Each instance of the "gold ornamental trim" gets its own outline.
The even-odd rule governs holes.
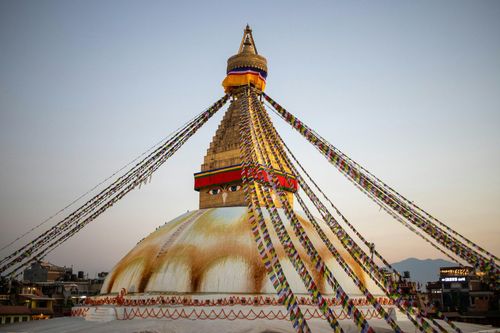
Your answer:
[[[228,72],[234,69],[244,67],[252,67],[257,68],[263,70],[267,73],[267,60],[263,56],[256,54],[237,54],[230,57],[227,62],[227,70]]]

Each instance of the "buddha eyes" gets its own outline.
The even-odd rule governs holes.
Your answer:
[[[221,193],[222,191],[222,189],[220,188],[215,188],[210,190],[207,192],[211,195],[216,195]]]
[[[220,194],[225,191],[228,192],[235,192],[241,189],[241,186],[239,185],[231,185],[231,186],[220,188],[214,188],[209,190],[208,193],[211,195],[216,195]]]
[[[231,185],[233,186],[229,186],[228,189],[230,192],[234,192],[238,191],[241,187],[242,186],[236,185]]]

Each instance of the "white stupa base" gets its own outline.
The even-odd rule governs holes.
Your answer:
[[[128,306],[100,305],[99,306],[77,307],[72,308],[72,316],[77,317],[81,317],[88,321],[105,322],[115,320],[140,320],[151,319],[174,320],[180,319],[195,320],[247,320],[251,321],[258,320],[271,320],[287,321],[289,318],[285,307],[272,305],[268,306],[239,305],[227,306],[188,306],[176,305]],[[315,306],[307,305],[302,305],[301,309],[306,320],[324,320],[324,316],[320,310]],[[373,308],[364,306],[357,307],[365,316],[368,320],[381,319],[381,317]],[[342,307],[336,306],[330,307],[338,320],[350,320],[350,317]],[[394,318],[399,317],[394,308],[385,308]]]
[[[201,320],[179,319],[174,320],[156,319],[130,320],[116,320],[105,322],[88,321],[80,317],[62,317],[48,320],[25,322],[1,326],[0,333],[9,332],[35,332],[39,333],[80,332],[107,333],[115,332],[126,333],[136,333],[140,332],[155,333],[197,333],[201,332],[208,333],[230,332],[241,333],[255,333],[294,332],[291,323],[287,320],[269,320],[263,319],[253,320]],[[499,332],[500,330],[487,326],[462,323],[456,323],[464,333],[479,332],[485,333]],[[312,319],[307,322],[312,331],[322,333],[333,332],[324,319]],[[378,319],[369,321],[376,332],[392,332],[383,320]],[[354,333],[360,331],[351,320],[339,320],[345,333]],[[409,321],[397,322],[405,332],[416,332],[413,326]],[[439,322],[446,328],[451,331],[446,324]]]
[[[82,317],[89,321],[100,321],[146,319],[157,319],[174,320],[178,319],[199,320],[288,320],[287,310],[275,294],[160,294],[122,294],[118,295],[105,295],[97,296],[87,299],[87,305],[74,307],[71,316]],[[326,318],[308,295],[298,294],[297,300],[306,320]],[[367,320],[383,318],[367,301],[366,298],[357,296],[350,299],[364,315]],[[328,294],[324,299],[338,320],[349,320],[350,316],[341,305],[340,300]],[[390,300],[379,296],[379,301],[395,320],[402,316],[396,312]]]
[[[245,294],[235,295],[211,294],[171,295],[134,294],[116,296],[108,295],[97,296],[89,299],[89,304],[72,308],[72,314],[74,321],[94,332],[108,332],[104,327],[123,332],[134,332],[133,327],[148,327],[147,332],[228,332],[294,332],[285,307],[281,304],[276,296],[267,294],[253,295]],[[318,308],[307,295],[298,295],[298,301],[303,314],[313,332],[331,332],[331,328]],[[391,328],[364,298],[359,297],[352,299],[376,332],[392,332]],[[334,297],[326,298],[335,316],[346,333],[359,331],[350,317]],[[381,298],[382,305],[404,331],[415,331],[415,328],[407,316],[390,303]],[[462,323],[455,323],[465,332],[484,332],[493,329],[492,327]],[[438,321],[444,328],[453,331],[444,321]]]
[[[248,332],[252,333],[269,332],[294,332],[285,307],[278,305],[257,305],[236,305],[210,306],[201,305],[197,306],[169,305],[127,306],[104,305],[72,308],[75,322],[80,322],[81,328],[88,327],[89,331],[107,333],[110,329],[122,332],[136,332],[135,328],[139,327],[144,331],[151,332],[186,333],[203,331],[208,333],[217,332]],[[311,329],[315,332],[331,332],[332,330],[317,307],[310,305],[302,305],[301,309]],[[364,313],[375,332],[393,332],[386,322],[378,316],[372,308],[365,306],[359,306],[358,309]],[[360,331],[339,305],[331,307],[345,333]],[[404,331],[413,332],[415,328],[405,315],[393,307],[389,305],[386,309]],[[473,332],[500,332],[489,326],[461,323],[455,323],[464,333]],[[439,320],[440,325],[450,331],[454,330],[443,321]],[[100,324],[104,326],[93,326]]]

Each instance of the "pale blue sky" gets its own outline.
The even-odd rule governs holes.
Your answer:
[[[500,255],[500,9],[499,1],[320,1],[316,2],[264,1],[241,2],[233,1],[0,1],[0,247],[71,201],[222,96],[226,59],[237,51],[245,23],[252,25],[258,51],[269,59],[268,94],[365,167],[449,225]],[[138,241],[160,225],[187,210],[197,209],[197,193],[193,191],[192,174],[198,170],[211,138],[223,113],[218,115],[156,173],[151,184],[129,196],[48,257],[52,262],[93,272],[109,269]],[[349,219],[368,237],[391,262],[407,257],[435,258],[441,255],[375,207],[299,136],[275,118],[275,123],[300,158]]]

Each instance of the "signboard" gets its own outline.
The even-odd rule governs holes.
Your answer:
[[[466,277],[459,277],[453,276],[455,277],[441,277],[440,281],[441,280],[443,282],[464,282],[466,281]]]
[[[468,276],[472,272],[472,268],[470,267],[446,267],[444,268],[440,268],[440,273],[441,281],[443,278],[450,277],[463,277]]]

